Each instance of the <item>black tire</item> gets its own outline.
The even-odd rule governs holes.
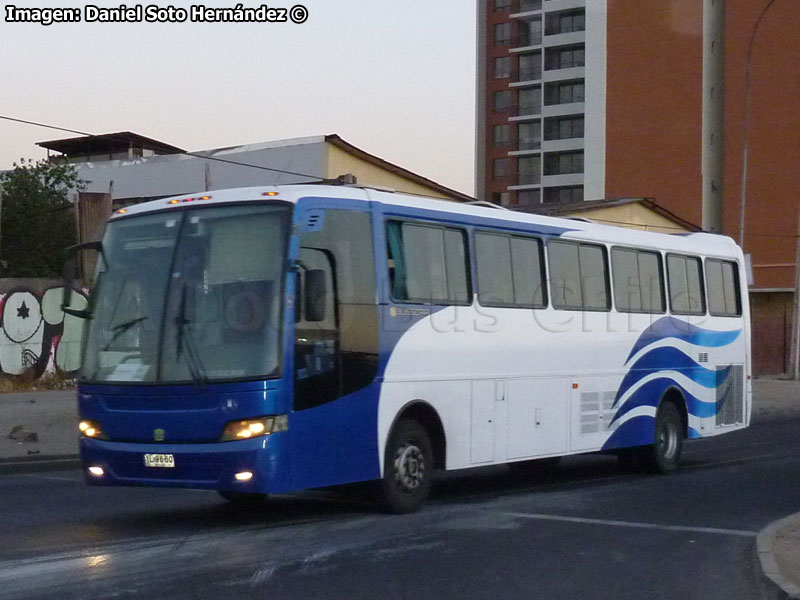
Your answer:
[[[684,436],[682,419],[678,408],[671,402],[662,402],[656,414],[655,422],[654,445],[646,447],[644,455],[648,469],[657,473],[667,474],[676,470],[680,461]]]
[[[388,440],[384,460],[384,475],[378,486],[378,502],[382,511],[397,514],[415,512],[423,505],[430,491],[434,461],[432,447],[427,431],[417,421],[410,419],[401,419],[395,426]]]
[[[255,508],[264,505],[267,498],[267,494],[238,492],[222,491],[218,491],[218,494],[224,499],[236,507],[247,508]]]

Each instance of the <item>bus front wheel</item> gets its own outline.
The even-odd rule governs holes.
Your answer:
[[[424,427],[413,419],[401,419],[396,425],[389,438],[384,459],[384,475],[379,483],[378,498],[380,507],[383,511],[397,514],[413,512],[419,510],[429,494],[434,461],[432,447],[428,434]]]

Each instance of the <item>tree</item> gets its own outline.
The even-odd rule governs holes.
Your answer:
[[[66,257],[65,249],[76,242],[76,230],[73,207],[68,198],[68,192],[85,190],[85,181],[81,180],[72,165],[41,160],[37,162],[22,159],[20,163],[15,163],[13,170],[0,176],[0,192],[2,196],[2,207],[0,211],[0,274],[4,277],[51,277],[59,275]]]

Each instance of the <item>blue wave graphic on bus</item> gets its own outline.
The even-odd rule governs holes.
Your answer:
[[[675,347],[667,346],[657,348],[648,352],[635,362],[623,379],[615,399],[615,405],[623,395],[642,379],[660,371],[676,371],[702,386],[710,389],[718,386],[718,371],[709,369],[703,367],[682,351]]]
[[[637,389],[618,409],[611,421],[612,426],[620,417],[641,406],[650,406],[656,409],[660,400],[666,391],[672,388],[678,389],[682,393],[687,404],[687,409],[689,413],[698,418],[704,418],[714,416],[717,411],[716,402],[707,402],[701,400],[689,392],[681,385],[671,378],[664,376],[647,382]]]
[[[713,417],[718,409],[717,403],[703,401],[689,391],[666,372],[677,372],[704,388],[713,389],[725,384],[731,372],[731,366],[721,370],[705,368],[683,351],[673,346],[662,346],[646,352],[629,367],[616,394],[614,407],[627,392],[634,390],[618,408],[609,425],[611,427],[627,414],[639,407],[650,407],[656,409],[665,392],[672,388],[679,390],[685,399],[688,413],[697,418]],[[668,316],[658,320],[644,331],[634,345],[627,359],[626,364],[640,351],[664,339],[675,338],[702,348],[716,348],[725,346],[735,341],[743,330],[719,331],[704,329]],[[641,415],[632,418],[621,424],[612,434],[603,446],[604,450],[649,444],[653,442],[655,419],[653,415]],[[689,438],[702,437],[699,431],[689,427]],[[659,375],[643,384],[642,380],[655,374]]]
[[[656,321],[641,334],[627,358],[626,363],[643,348],[667,338],[673,338],[688,342],[696,346],[711,348],[726,346],[738,338],[742,330],[718,331],[704,329],[672,317],[666,316]]]

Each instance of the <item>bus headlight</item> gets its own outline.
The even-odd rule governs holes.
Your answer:
[[[288,430],[288,415],[280,415],[278,416],[266,417],[230,422],[226,425],[222,435],[219,441],[234,441],[248,439]]]
[[[104,434],[100,426],[96,421],[85,420],[78,423],[78,428],[82,436],[95,439],[109,439]]]

